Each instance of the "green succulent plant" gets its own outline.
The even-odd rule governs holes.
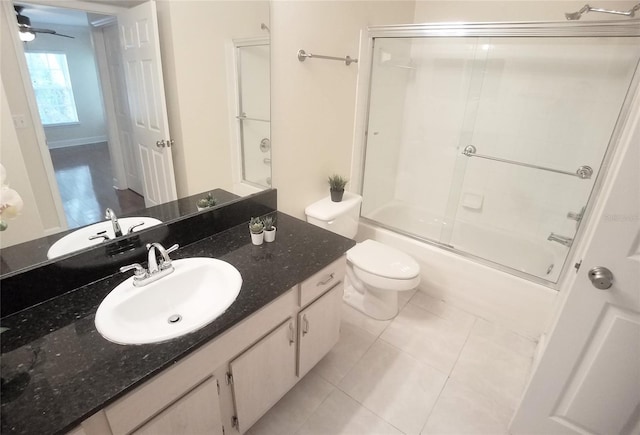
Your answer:
[[[333,175],[328,177],[328,181],[330,188],[330,190],[334,190],[338,191],[343,190],[348,182],[348,180],[339,175],[335,174]]]
[[[264,230],[267,231],[271,231],[275,222],[274,218],[271,216],[266,216],[263,220],[264,226]]]
[[[249,226],[250,232],[254,234],[258,234],[262,232],[264,229],[264,224],[261,218],[259,217],[252,217],[250,221]]]
[[[213,195],[211,192],[207,194],[207,196],[197,201],[197,206],[201,208],[213,207],[217,204],[217,200]]]

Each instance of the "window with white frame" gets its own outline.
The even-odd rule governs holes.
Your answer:
[[[67,63],[66,54],[62,53],[40,52],[26,52],[26,59],[42,123],[45,126],[75,123],[79,122]]]

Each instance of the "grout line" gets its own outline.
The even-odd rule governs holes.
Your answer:
[[[344,390],[338,388],[342,393],[353,400],[360,406],[367,410],[397,430],[402,434],[406,434],[406,433],[392,423],[387,420],[382,416],[380,415],[375,411],[369,408],[364,404]]]
[[[295,434],[299,434],[301,430],[305,425],[316,413],[333,393],[337,390],[337,387],[327,380],[322,377],[322,376],[318,374],[321,378],[330,384],[333,388],[313,410],[306,418],[303,422],[293,433],[295,435]]]

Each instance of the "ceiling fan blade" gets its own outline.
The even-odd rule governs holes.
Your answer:
[[[33,32],[33,33],[37,33],[52,34],[50,35],[65,37],[75,39],[75,37],[58,33],[54,30],[50,29],[37,28],[31,27],[27,30]]]

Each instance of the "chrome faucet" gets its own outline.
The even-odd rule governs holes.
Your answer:
[[[557,242],[567,247],[571,247],[571,246],[573,242],[573,238],[568,237],[560,235],[558,235],[552,232],[548,237],[547,240]]]
[[[105,212],[105,219],[110,219],[113,226],[115,237],[119,237],[123,235],[120,225],[117,219],[117,217],[115,213],[112,209],[108,208],[107,208]]]
[[[172,262],[168,254],[178,249],[179,245],[175,244],[166,250],[160,243],[152,243],[146,245],[148,252],[148,272],[150,276],[165,271],[169,271],[168,273],[172,272],[173,270]],[[159,264],[157,259],[158,252],[161,255]]]
[[[175,271],[171,259],[168,254],[178,249],[179,245],[175,244],[166,250],[160,243],[152,243],[146,245],[148,252],[148,260],[147,269],[136,263],[126,266],[120,268],[120,272],[124,272],[135,269],[133,281],[133,285],[137,287],[144,286],[161,278]],[[158,254],[160,254],[160,260],[158,263]]]

